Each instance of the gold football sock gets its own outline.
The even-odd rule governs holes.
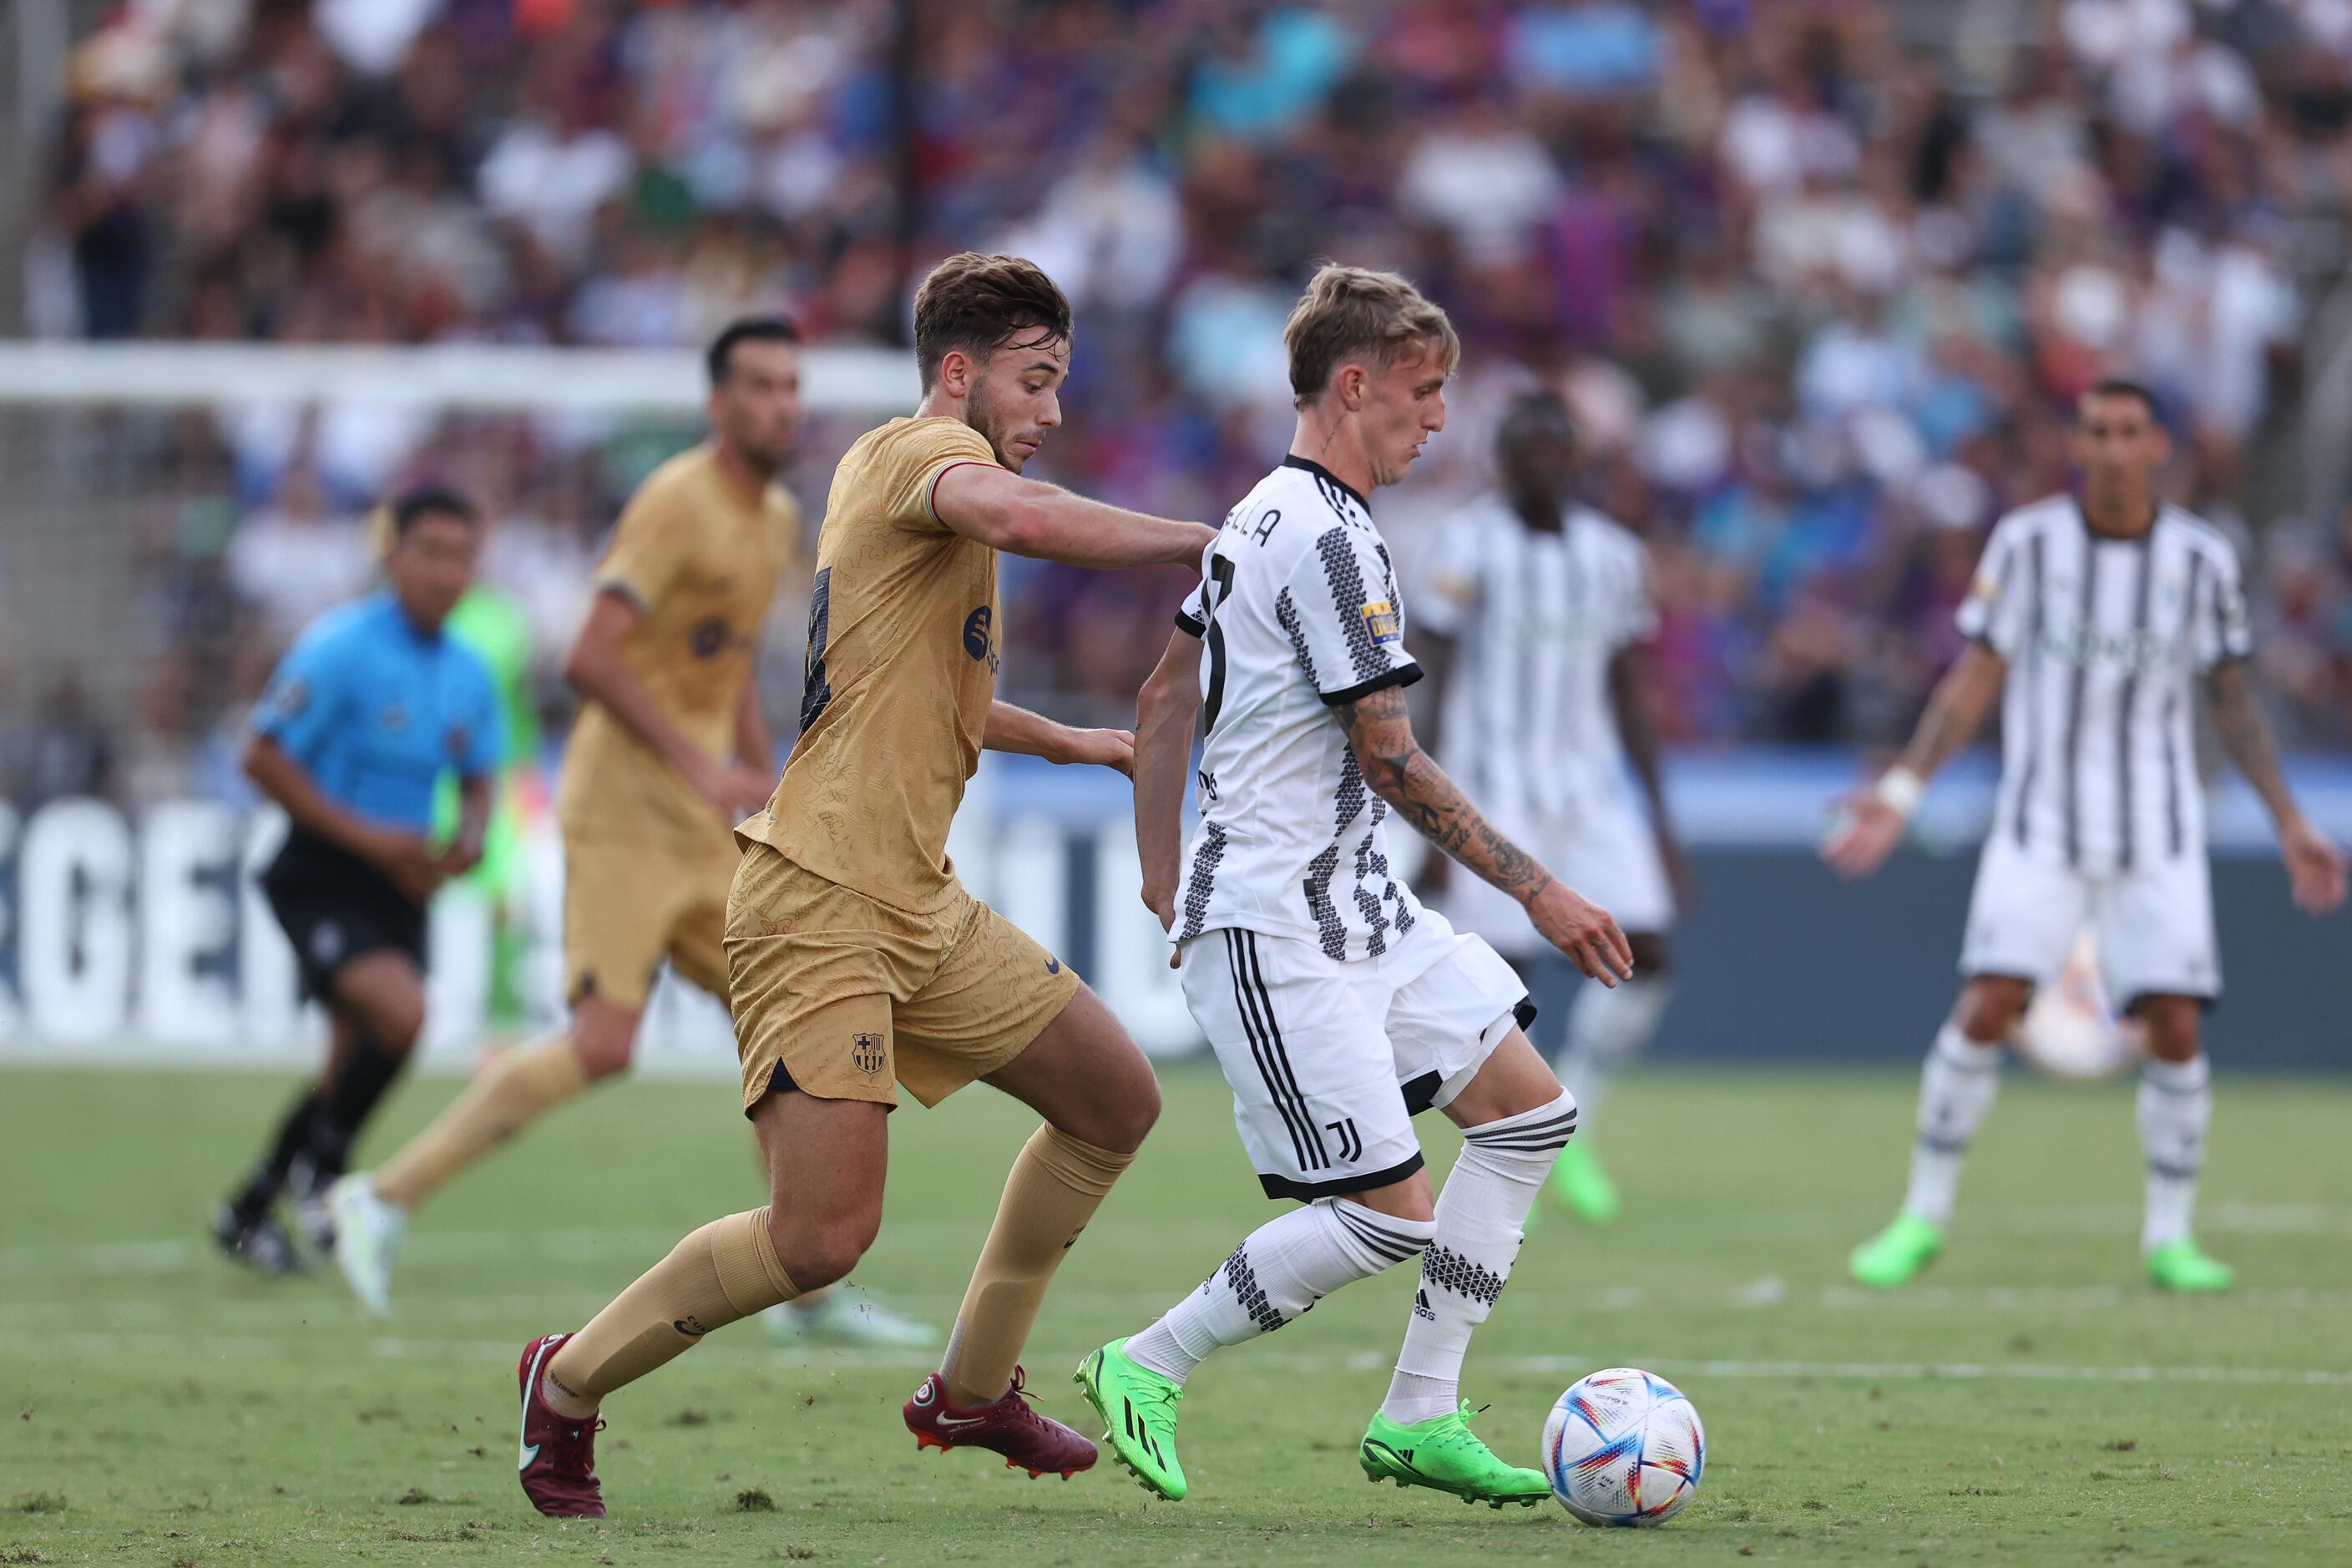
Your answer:
[[[546,1367],[558,1387],[583,1401],[596,1401],[690,1349],[708,1332],[798,1296],[798,1289],[779,1264],[769,1232],[770,1209],[765,1206],[711,1222],[688,1236],[562,1346]]]
[[[373,1174],[373,1188],[381,1198],[412,1211],[453,1176],[552,1108],[580,1094],[589,1081],[571,1040],[562,1037],[509,1050],[488,1066],[445,1110]]]
[[[1080,1142],[1046,1124],[1025,1144],[1010,1173],[996,1216],[952,1331],[940,1371],[951,1403],[962,1409],[992,1402],[1004,1394],[1054,1272],[1133,1154],[1110,1152]]]

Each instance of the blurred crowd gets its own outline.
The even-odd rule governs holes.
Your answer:
[[[92,337],[692,345],[745,308],[787,309],[823,342],[903,343],[910,279],[955,248],[1014,249],[1044,262],[1078,305],[1078,352],[1048,475],[1125,504],[1216,518],[1285,445],[1290,412],[1278,331],[1301,279],[1320,257],[1402,269],[1454,312],[1466,345],[1451,430],[1381,515],[1408,558],[1486,475],[1494,408],[1530,378],[1559,385],[1577,413],[1591,497],[1650,540],[1663,608],[1661,722],[1677,741],[1883,742],[1904,729],[1954,644],[1948,620],[1993,516],[2067,482],[2062,438],[2070,395],[2111,370],[2153,384],[2179,438],[2173,492],[2242,540],[2288,742],[2342,745],[2352,733],[2352,535],[2292,486],[2303,325],[2318,300],[2291,239],[2352,209],[2352,0],[145,0],[76,48],[27,292],[37,331]],[[428,471],[478,487],[503,518],[492,573],[530,605],[551,666],[600,535],[635,477],[686,432],[474,418],[462,424],[333,408],[188,417],[154,451],[182,488],[147,552],[163,644],[151,716],[189,725],[232,710],[292,626],[365,576],[354,517],[402,477]],[[1008,563],[1010,695],[1098,719],[1128,712],[1180,582]],[[815,510],[846,431],[819,429],[793,482]]]

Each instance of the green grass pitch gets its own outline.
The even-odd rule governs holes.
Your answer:
[[[1154,1503],[1108,1464],[1070,1482],[1011,1475],[986,1454],[919,1455],[896,1410],[923,1370],[918,1359],[770,1351],[754,1324],[734,1328],[611,1403],[599,1460],[613,1516],[600,1524],[541,1521],[516,1489],[512,1362],[527,1335],[577,1324],[688,1228],[757,1199],[748,1142],[727,1084],[607,1087],[453,1187],[415,1226],[394,1322],[362,1323],[333,1278],[251,1279],[211,1256],[199,1230],[205,1206],[257,1145],[286,1088],[262,1078],[36,1071],[0,1077],[0,1563],[1427,1563],[1462,1561],[2220,1563],[2352,1562],[2352,1087],[2222,1077],[2202,1234],[2241,1273],[2241,1290],[2217,1301],[2156,1299],[2137,1274],[2137,1160],[2127,1088],[2011,1080],[1972,1162],[1955,1246],[1919,1289],[1868,1299],[1841,1283],[1843,1254],[1894,1202],[1906,1151],[1913,1088],[1907,1075],[1660,1071],[1624,1087],[1600,1137],[1629,1202],[1624,1221],[1599,1233],[1546,1215],[1472,1356],[1465,1386],[1498,1448],[1530,1463],[1547,1406],[1583,1370],[1633,1363],[1677,1381],[1701,1409],[1711,1443],[1701,1497],[1655,1531],[1591,1531],[1551,1507],[1500,1513],[1363,1482],[1351,1449],[1383,1388],[1412,1289],[1401,1274],[1355,1287],[1275,1336],[1221,1356],[1196,1377],[1183,1414],[1189,1501]],[[1027,1356],[1034,1386],[1055,1415],[1080,1419],[1069,1366],[1097,1342],[1144,1324],[1270,1211],[1242,1166],[1221,1085],[1188,1066],[1170,1070],[1160,1132],[1064,1268]],[[951,1314],[1027,1114],[977,1089],[936,1112],[900,1111],[887,1224],[859,1280],[941,1321]],[[403,1088],[367,1146],[380,1155],[452,1092],[435,1081]],[[1433,1165],[1451,1161],[1451,1134],[1430,1126]]]

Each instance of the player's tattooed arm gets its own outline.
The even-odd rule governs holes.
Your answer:
[[[2275,825],[2295,902],[2309,913],[2324,913],[2342,904],[2346,892],[2346,866],[2337,847],[2305,818],[2284,779],[2273,736],[2254,698],[2243,659],[2229,659],[2217,666],[2207,678],[2209,705],[2218,738],[2263,802]]]
[[[1971,641],[1935,687],[1912,737],[1897,763],[1925,781],[1976,734],[2000,695],[2006,675],[2006,661],[1983,644]]]
[[[1555,879],[1540,863],[1493,826],[1415,740],[1402,689],[1391,685],[1339,706],[1338,714],[1368,785],[1440,848],[1482,879],[1522,902],[1537,930],[1590,975],[1610,984],[1631,975],[1631,952],[1613,919]]]
[[[1123,773],[1132,773],[1135,738],[1129,731],[1106,729],[1081,729],[1063,724],[1006,702],[992,701],[986,719],[982,737],[982,748],[998,752],[1037,756],[1058,764],[1092,764],[1110,767]]]
[[[1134,766],[1134,809],[1144,900],[1166,929],[1173,929],[1181,858],[1181,817],[1195,722],[1202,702],[1199,670],[1204,647],[1202,639],[1180,630],[1172,634],[1167,650],[1139,694]]]

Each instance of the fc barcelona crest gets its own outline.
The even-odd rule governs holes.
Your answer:
[[[879,1034],[861,1033],[854,1037],[852,1051],[852,1062],[861,1072],[870,1077],[878,1073],[884,1064],[885,1053],[883,1037]]]

